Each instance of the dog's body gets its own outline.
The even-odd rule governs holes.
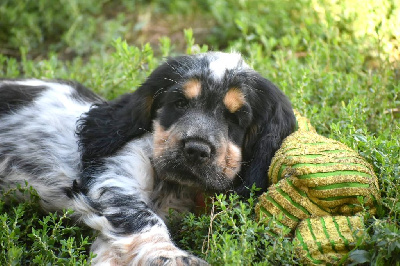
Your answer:
[[[0,80],[0,187],[4,190],[26,181],[38,191],[43,208],[50,211],[72,208],[79,219],[101,233],[91,248],[97,256],[94,262],[120,265],[155,264],[180,264],[184,265],[203,264],[204,262],[175,247],[171,240],[163,220],[171,208],[181,211],[190,210],[194,205],[194,196],[204,191],[234,191],[246,196],[253,183],[265,190],[267,186],[266,172],[272,157],[284,138],[293,131],[295,120],[289,101],[275,86],[246,65],[238,54],[208,53],[192,56],[185,56],[169,60],[154,71],[142,86],[132,93],[107,103],[78,83],[61,81],[19,80]]]

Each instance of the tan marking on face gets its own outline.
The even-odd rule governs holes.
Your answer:
[[[187,99],[192,99],[198,97],[201,93],[201,82],[195,79],[191,79],[193,80],[190,80],[183,85],[183,88],[184,94]]]
[[[154,144],[153,151],[154,158],[162,156],[164,152],[170,148],[176,147],[178,143],[178,137],[176,134],[172,134],[172,130],[166,130],[160,125],[158,121],[155,121],[153,126],[154,130],[154,134],[153,141]]]
[[[231,88],[226,94],[223,100],[224,103],[227,109],[232,113],[236,112],[238,110],[243,106],[245,102],[245,98],[243,93],[237,88]]]
[[[223,172],[227,178],[232,179],[234,179],[236,175],[240,169],[242,156],[241,155],[241,149],[236,145],[231,142],[226,142],[218,149],[217,154],[217,165],[223,169]]]

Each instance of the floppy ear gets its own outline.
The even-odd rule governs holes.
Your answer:
[[[252,85],[254,93],[250,100],[251,102],[253,114],[253,121],[246,133],[245,140],[242,148],[243,156],[243,165],[240,174],[242,183],[235,189],[239,195],[248,196],[253,183],[262,190],[257,193],[265,192],[269,186],[267,172],[272,158],[281,145],[284,138],[294,131],[296,121],[291,104],[285,95],[271,82],[257,74],[255,79],[253,79]]]
[[[160,106],[164,91],[174,84],[179,77],[179,74],[174,66],[178,62],[175,60],[170,60],[157,68],[139,88],[135,92],[124,95],[117,99],[112,101],[95,104],[87,113],[82,116],[78,122],[77,134],[79,138],[79,143],[82,155],[82,162],[90,162],[102,157],[108,156],[113,154],[127,142],[144,134],[152,130],[152,120],[156,117],[157,110]]]

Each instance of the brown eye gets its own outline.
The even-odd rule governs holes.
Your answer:
[[[239,118],[237,114],[233,113],[231,113],[227,111],[226,113],[225,111],[225,116],[227,120],[231,123],[238,125],[239,123]]]
[[[180,99],[175,102],[175,107],[178,109],[183,109],[187,108],[188,104],[188,101],[184,99]]]

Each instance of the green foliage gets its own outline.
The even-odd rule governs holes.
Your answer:
[[[76,52],[81,53],[88,52],[90,48],[86,42],[87,38],[94,38],[97,31],[95,26],[98,20],[95,16],[100,14],[101,9],[106,0],[99,1],[57,0],[39,0],[35,1],[27,0],[5,0],[0,3],[0,24],[2,29],[0,32],[0,42],[3,43],[6,49],[13,49],[19,47],[25,47],[29,50],[38,50],[43,53],[50,48],[50,50],[58,50],[59,48],[68,46]]]
[[[292,243],[290,238],[272,233],[269,228],[274,225],[274,221],[270,221],[267,227],[263,221],[257,222],[256,216],[254,208],[256,200],[253,192],[251,196],[248,200],[241,199],[235,194],[226,195],[222,194],[216,195],[212,198],[211,215],[207,213],[199,216],[192,214],[185,215],[182,220],[176,223],[178,219],[172,220],[172,233],[176,236],[176,240],[181,247],[205,259],[213,265],[269,265],[273,264],[282,265],[292,265],[297,264]]]
[[[374,1],[353,0],[316,0],[284,1],[272,0],[250,1],[241,0],[163,1],[92,1],[7,0],[0,3],[0,76],[11,77],[62,78],[78,80],[108,99],[114,98],[123,93],[133,91],[161,61],[164,57],[181,53],[196,53],[213,49],[236,50],[243,53],[250,64],[264,76],[276,83],[288,96],[296,109],[309,118],[319,133],[342,142],[355,149],[373,165],[379,180],[382,198],[376,217],[370,221],[366,236],[349,255],[349,263],[365,263],[373,265],[399,265],[400,211],[400,78],[400,37],[398,32],[400,4],[397,0]],[[291,264],[296,264],[290,239],[278,236],[269,237],[268,227],[256,221],[254,211],[254,197],[245,200],[233,195],[215,195],[212,215],[186,215],[179,221],[172,222],[174,236],[178,244],[216,265]],[[44,216],[34,210],[38,207],[31,202],[9,205],[2,200],[0,206],[2,226],[1,237],[1,264],[8,265],[30,262],[64,264],[66,258],[77,264],[90,260],[90,255],[85,252],[89,241],[79,229],[67,222],[65,214]],[[182,33],[182,40],[165,37],[160,38],[159,45],[130,45],[123,39],[134,40],[138,31],[151,25],[155,17],[175,23],[160,26],[171,27],[180,26],[189,29]],[[195,41],[200,30],[207,31],[206,45]],[[190,24],[189,18],[207,22],[203,29]],[[186,47],[178,52],[174,47]]]
[[[363,243],[359,249],[353,251],[349,254],[349,258],[354,262],[350,265],[355,265],[364,263],[368,263],[371,265],[400,265],[400,229],[396,224],[391,221],[374,220],[369,229],[370,231],[370,237],[365,238]]]
[[[8,190],[3,193],[0,199],[0,221],[1,225],[0,236],[0,265],[51,265],[55,264],[60,265],[84,265],[89,264],[93,256],[88,252],[92,238],[86,230],[73,224],[68,217],[73,213],[69,210],[59,214],[53,213],[46,215],[39,213],[40,208],[39,203],[39,197],[35,191],[31,188],[18,186],[17,188]],[[20,198],[26,199],[21,203],[17,203]]]
[[[80,56],[70,61],[64,61],[58,58],[56,54],[50,53],[48,59],[44,59],[39,62],[27,59],[25,48],[21,48],[21,63],[13,58],[9,58],[0,54],[0,76],[11,77],[31,77],[51,79],[56,78],[78,80],[102,95],[106,98],[111,99],[116,97],[124,93],[134,90],[150,73],[160,62],[160,58],[154,57],[153,50],[148,43],[141,47],[129,46],[125,40],[117,39],[111,43],[113,49],[113,53],[102,57],[91,56],[85,64]],[[163,52],[167,56],[170,52],[170,48],[166,40],[162,45]]]

